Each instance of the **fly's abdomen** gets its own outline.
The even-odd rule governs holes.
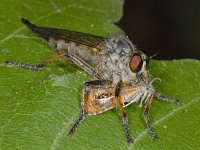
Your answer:
[[[100,50],[94,47],[90,47],[86,45],[81,44],[70,41],[65,40],[61,39],[58,39],[50,38],[49,41],[50,46],[54,48],[55,48],[56,52],[61,53],[65,52],[66,53],[77,57],[87,64],[94,68],[98,65],[101,60]]]

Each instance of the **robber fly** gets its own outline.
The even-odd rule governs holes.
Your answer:
[[[43,27],[38,27],[22,17],[22,22],[30,28],[35,33],[49,43],[49,44],[58,55],[38,65],[34,65],[7,61],[7,64],[34,70],[39,70],[43,68],[48,64],[60,58],[67,58],[85,71],[91,76],[91,80],[85,83],[84,85],[82,97],[82,113],[70,130],[68,135],[73,135],[74,131],[87,116],[92,115],[96,115],[117,107],[120,111],[122,115],[122,119],[126,137],[128,142],[132,142],[132,139],[129,133],[128,120],[127,115],[123,108],[133,103],[139,102],[142,107],[144,104],[144,119],[151,134],[153,139],[158,138],[152,128],[148,116],[149,111],[154,97],[164,101],[180,104],[178,100],[162,96],[153,88],[152,84],[153,80],[151,80],[147,66],[149,58],[145,53],[137,49],[128,38],[127,36],[116,36],[107,38],[93,35],[85,34],[73,31]]]

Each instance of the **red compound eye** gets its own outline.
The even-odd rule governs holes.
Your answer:
[[[133,55],[130,62],[130,68],[132,72],[138,72],[141,68],[143,63],[141,55],[138,53],[137,53]]]

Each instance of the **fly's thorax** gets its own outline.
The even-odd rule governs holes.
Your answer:
[[[102,63],[101,61],[102,66],[102,70],[101,71],[103,74],[103,78],[105,79],[112,80],[114,84],[118,83],[121,79],[124,83],[128,83],[132,80],[134,80],[138,78],[138,76],[142,74],[146,69],[146,64],[147,56],[142,51],[138,50],[126,36],[117,36],[119,37],[114,37],[107,40],[104,44],[105,48],[103,52],[104,53],[104,57]]]

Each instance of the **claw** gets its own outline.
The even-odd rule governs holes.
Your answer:
[[[181,103],[178,99],[174,99],[174,103],[176,103],[178,105],[183,105],[183,103]]]
[[[134,143],[134,142],[131,137],[128,139],[127,138],[127,143],[130,144]]]
[[[158,137],[156,133],[153,133],[152,135],[152,139],[153,141],[157,139]]]

